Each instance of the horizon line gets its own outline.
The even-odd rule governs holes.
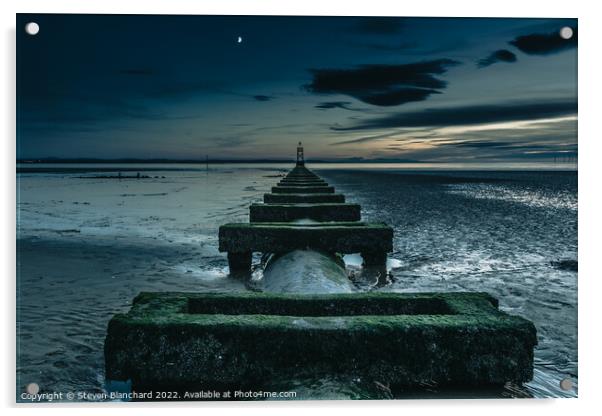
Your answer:
[[[156,163],[183,164],[215,164],[238,163],[296,163],[296,159],[292,158],[288,159],[276,158],[240,159],[230,159],[226,158],[212,159],[181,159],[159,158],[88,158],[90,157],[71,158],[43,157],[45,158],[17,158],[15,163],[24,164],[63,163],[67,164],[74,163]],[[563,158],[567,161],[559,160],[555,158],[545,159],[512,161],[508,160],[496,161],[442,161],[403,159],[393,158],[377,158],[373,159],[357,158],[319,159],[307,159],[305,163],[384,163],[427,164],[498,164],[503,163],[514,164],[519,163],[542,164],[540,163],[576,164],[579,159],[574,156]]]

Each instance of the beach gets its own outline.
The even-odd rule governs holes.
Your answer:
[[[76,172],[52,165],[47,171],[18,173],[17,296],[17,391],[21,391],[28,383],[37,382],[43,391],[73,391],[95,393],[105,392],[103,345],[107,323],[113,314],[127,311],[133,298],[141,291],[234,291],[261,290],[261,270],[257,270],[251,283],[229,278],[226,255],[217,251],[217,228],[227,222],[248,222],[248,204],[261,201],[263,196],[289,168],[288,165],[259,165],[117,166],[102,172],[89,165]],[[559,265],[560,260],[577,260],[577,175],[575,171],[479,171],[432,169],[384,169],[371,167],[318,165],[312,168],[352,202],[361,204],[364,221],[383,221],[394,228],[394,252],[389,254],[390,284],[380,287],[363,282],[354,286],[357,291],[377,290],[402,292],[439,291],[483,291],[499,299],[501,310],[533,320],[538,330],[534,380],[522,387],[511,386],[491,394],[495,397],[573,397],[578,390],[562,391],[558,381],[569,376],[577,387],[577,271]],[[387,394],[364,381],[332,379],[326,380],[274,380],[270,388],[299,391],[300,398],[388,398]],[[139,179],[94,178],[121,171],[146,176]],[[359,269],[359,255],[350,255],[345,258],[350,275]],[[440,397],[445,395],[433,387],[431,393]],[[415,393],[407,392],[399,397],[410,397]]]

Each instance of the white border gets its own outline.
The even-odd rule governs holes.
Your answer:
[[[374,0],[368,2],[309,0],[292,2],[269,0],[206,1],[178,0],[163,1],[155,0],[105,0],[101,2],[68,0],[38,1],[21,0],[16,4],[0,3],[3,32],[1,67],[2,75],[1,125],[4,132],[2,155],[2,214],[1,264],[5,272],[2,276],[4,308],[2,323],[2,377],[0,387],[1,405],[9,408],[7,414],[38,412],[60,415],[96,415],[138,413],[163,416],[166,407],[183,414],[224,411],[228,414],[262,415],[268,413],[305,414],[309,411],[321,414],[331,413],[336,408],[343,407],[347,415],[363,415],[374,410],[380,415],[408,413],[458,415],[485,414],[492,416],[526,411],[532,414],[543,412],[547,415],[586,414],[600,407],[598,388],[600,384],[600,324],[597,318],[601,312],[597,303],[601,287],[596,261],[600,256],[599,242],[601,203],[601,165],[600,98],[602,93],[598,76],[601,66],[599,42],[602,38],[600,16],[594,1],[540,1],[508,0],[493,2],[461,0],[445,1],[422,0],[413,2]],[[135,404],[119,405],[15,405],[15,91],[15,16],[17,12],[42,13],[216,14],[348,15],[449,16],[544,17],[579,17],[579,252],[579,399],[513,400],[448,400],[373,402],[329,401],[280,402]]]

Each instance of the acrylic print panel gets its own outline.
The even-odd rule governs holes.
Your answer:
[[[479,18],[70,15],[17,15],[17,402],[123,401],[575,397],[577,393],[577,19]]]

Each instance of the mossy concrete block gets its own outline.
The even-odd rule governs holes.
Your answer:
[[[330,186],[328,183],[324,182],[305,182],[307,181],[299,182],[284,182],[280,181],[282,182],[277,183],[277,186],[292,187],[323,187]]]
[[[285,177],[282,179],[291,180],[309,181],[316,180],[321,180],[321,178],[315,175],[289,175]]]
[[[315,175],[296,175],[292,176],[286,176],[280,179],[283,181],[323,181],[325,180],[320,177]]]
[[[280,185],[278,186],[272,187],[272,193],[291,194],[313,194],[317,193],[324,194],[333,193],[335,192],[335,188],[331,186],[305,186],[301,187],[287,186]]]
[[[308,219],[318,221],[359,221],[361,218],[361,207],[357,204],[348,204],[325,203],[321,204],[252,204],[250,207],[250,222],[284,222],[302,219]]]
[[[283,204],[310,203],[345,203],[345,196],[342,194],[337,194],[333,193],[329,194],[277,194],[271,193],[269,194],[264,194],[264,202],[267,203]]]
[[[318,178],[284,178],[280,180],[280,182],[291,183],[306,182],[321,183],[325,183],[326,181],[322,179]]]
[[[290,173],[283,178],[287,179],[321,179],[319,176],[312,173]]]
[[[278,184],[278,185],[287,186],[328,186],[328,182],[321,180],[296,180],[290,179],[288,180],[281,180]]]
[[[393,386],[413,386],[425,384],[474,386],[530,381],[533,376],[533,349],[537,342],[535,327],[530,321],[498,311],[496,299],[484,293],[373,293],[325,295],[287,295],[246,292],[229,294],[211,293],[140,293],[128,314],[116,314],[109,323],[105,346],[106,378],[112,380],[130,380],[135,391],[168,391],[226,387],[232,388],[261,386],[274,377],[295,379],[305,376],[338,376],[375,381]]]
[[[313,174],[313,172],[306,167],[304,166],[296,166],[288,173],[291,174],[302,173],[307,174]]]
[[[392,244],[393,232],[392,228],[382,223],[339,222],[331,223],[302,224],[288,223],[233,223],[220,226],[219,231],[219,251],[231,253],[261,252],[268,253],[281,253],[308,248],[324,251],[328,253],[386,253],[392,251]]]
[[[289,175],[283,176],[281,180],[323,180],[320,176],[313,174],[291,174]]]
[[[288,177],[317,177],[319,176],[315,174],[305,167],[300,167],[298,166],[294,168],[285,176]]]

